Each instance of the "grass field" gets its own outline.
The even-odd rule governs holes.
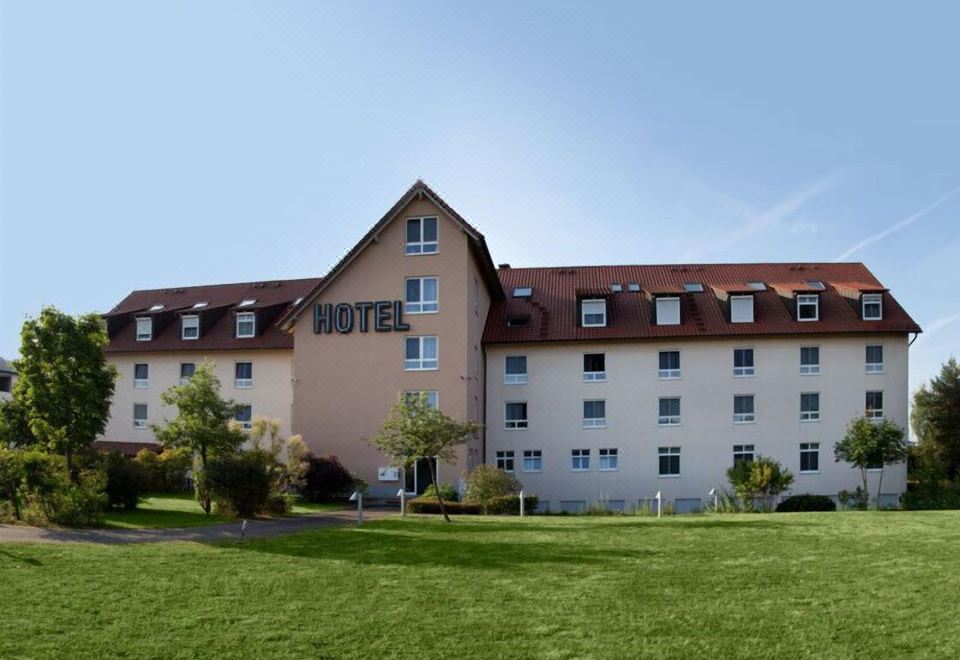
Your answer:
[[[213,514],[206,516],[192,494],[158,494],[146,498],[136,511],[111,511],[106,514],[104,525],[111,528],[181,528],[203,526],[225,522],[229,519]],[[291,513],[297,514],[341,508],[339,505],[296,503]]]
[[[830,514],[768,514],[650,518],[459,518],[449,525],[431,518],[390,518],[364,526],[320,530],[285,538],[215,545],[157,544],[137,546],[0,546],[0,657],[154,657],[421,658],[836,657],[890,658],[906,656],[956,658],[960,653],[960,512],[847,512]]]

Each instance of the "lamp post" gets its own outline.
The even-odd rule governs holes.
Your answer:
[[[359,491],[355,491],[348,500],[357,502],[357,523],[358,527],[362,526],[363,522],[363,494]]]
[[[401,517],[405,517],[406,511],[406,494],[404,489],[400,488],[397,493],[397,494],[400,499],[400,513]]]
[[[711,488],[708,492],[708,496],[713,497],[714,508],[714,512],[717,512],[718,508],[718,495],[715,488]]]
[[[657,491],[655,498],[657,502],[657,518],[660,519],[661,517],[662,506],[661,501],[661,491]]]
[[[522,519],[525,515],[525,507],[524,492],[522,489],[519,494],[519,506],[520,516]]]

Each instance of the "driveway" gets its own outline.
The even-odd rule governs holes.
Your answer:
[[[241,539],[242,522],[233,522],[202,527],[157,529],[78,529],[44,528],[0,524],[0,543],[75,543],[120,544],[166,542],[210,542]],[[307,514],[289,517],[248,521],[244,538],[266,538],[287,535],[313,529],[339,525],[356,524],[356,510],[346,510]],[[381,518],[392,513],[386,510],[364,510],[364,521]]]

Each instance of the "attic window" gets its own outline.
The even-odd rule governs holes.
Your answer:
[[[148,317],[138,317],[136,320],[136,341],[150,341],[152,338],[152,318]]]
[[[762,291],[766,290],[765,284],[761,281],[751,281],[747,282],[747,286],[751,289],[757,291]]]
[[[698,282],[691,282],[689,283],[684,283],[683,287],[685,291],[689,293],[700,292],[704,291],[703,285]]]
[[[149,308],[149,311],[152,312],[163,310],[165,306],[164,304],[155,304]]]
[[[656,299],[656,325],[680,325],[680,299],[677,297],[660,297]]]
[[[731,296],[730,302],[731,323],[752,323],[754,320],[754,303],[752,295],[740,295],[738,296]]]
[[[862,316],[863,320],[882,320],[882,294],[864,294],[862,297]]]
[[[610,286],[611,291],[615,293],[623,292],[623,288],[622,284],[618,283],[612,283]]]
[[[209,303],[206,301],[201,301],[203,302],[198,302],[193,305],[192,308],[194,309],[198,309],[206,307]]]
[[[506,322],[507,327],[522,327],[528,325],[530,319],[529,315],[512,315],[507,317]]]
[[[639,292],[640,288],[639,284],[635,283],[629,283],[628,286],[628,291],[631,292]]]
[[[245,299],[240,302],[238,306],[241,307],[245,307],[250,306],[256,303],[258,299]]]
[[[812,280],[806,282],[807,285],[817,290],[825,290],[826,287],[822,281]]]
[[[515,287],[513,291],[513,298],[528,298],[532,297],[532,287]]]
[[[798,321],[817,321],[819,318],[819,297],[816,293],[811,295],[798,295],[796,299],[797,303],[797,317]]]
[[[602,327],[606,326],[606,300],[602,299],[586,299],[581,302],[581,325],[584,327]]]

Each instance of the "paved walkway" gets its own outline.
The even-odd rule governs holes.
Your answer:
[[[191,528],[143,529],[56,529],[0,524],[0,543],[80,543],[119,544],[165,542],[208,542],[240,539],[242,523],[236,522]],[[356,510],[344,510],[309,514],[280,518],[248,521],[245,538],[266,538],[286,535],[317,528],[356,523]],[[364,510],[364,521],[383,517],[392,512],[387,510]]]

